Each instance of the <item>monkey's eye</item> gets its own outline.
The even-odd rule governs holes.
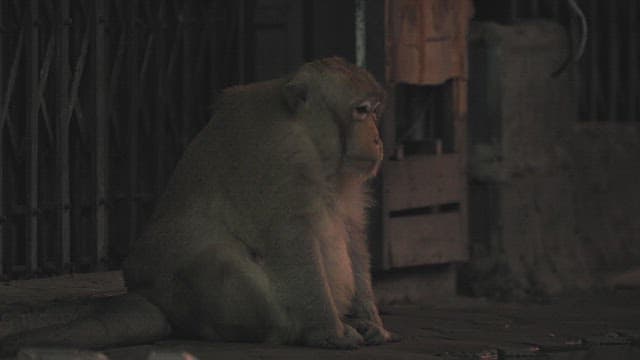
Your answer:
[[[365,101],[355,106],[355,107],[353,111],[353,116],[358,119],[360,120],[364,120],[372,111],[372,105],[370,101]]]
[[[371,108],[369,104],[367,102],[366,104],[362,104],[356,107],[355,110],[359,115],[364,115],[368,114],[371,110]]]

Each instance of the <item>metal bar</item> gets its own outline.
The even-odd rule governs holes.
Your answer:
[[[114,3],[117,14],[115,16],[120,19],[120,33],[117,48],[110,75],[109,92],[109,107],[110,124],[114,133],[111,137],[114,141],[117,151],[121,151],[124,147],[124,141],[119,123],[120,117],[116,110],[115,100],[119,90],[118,86],[118,81],[122,72],[122,68],[123,60],[125,56],[127,47],[127,22],[119,0],[114,2]]]
[[[53,130],[50,123],[49,117],[47,112],[46,103],[44,99],[44,93],[46,86],[48,82],[48,78],[50,71],[50,66],[53,55],[54,45],[54,36],[50,35],[47,44],[45,55],[42,66],[40,72],[40,77],[38,89],[38,96],[39,106],[42,110],[43,114],[43,120],[48,139],[51,143],[53,139]]]
[[[95,28],[95,75],[96,89],[95,108],[96,128],[95,141],[96,151],[95,155],[96,187],[95,199],[96,223],[96,264],[98,269],[105,269],[108,255],[108,215],[106,205],[108,182],[108,141],[109,137],[108,116],[106,105],[106,99],[108,92],[106,74],[106,43],[105,24],[107,16],[104,0],[95,0],[94,16]]]
[[[518,4],[519,0],[509,0],[509,21],[511,22],[515,22],[517,18],[518,18],[520,14],[518,12]]]
[[[139,33],[136,28],[137,13],[139,2],[138,0],[133,0],[128,3],[128,12],[127,27],[129,32],[128,60],[127,64],[128,68],[128,74],[129,88],[132,93],[130,97],[128,119],[128,133],[129,137],[128,148],[128,196],[129,220],[128,239],[129,243],[133,243],[137,236],[138,214],[138,206],[136,198],[138,171],[138,123],[139,121],[138,114],[140,94],[139,73],[139,56],[138,52],[139,46]]]
[[[237,33],[238,38],[237,39],[238,55],[237,59],[238,69],[238,80],[237,78],[239,84],[244,84],[246,80],[246,48],[245,43],[246,39],[246,26],[245,22],[246,18],[246,0],[238,0],[237,4],[238,4],[237,14],[238,18],[237,25],[238,26]]]
[[[193,66],[194,48],[194,42],[196,34],[194,30],[194,5],[192,0],[184,1],[183,14],[184,24],[182,36],[183,36],[182,69],[182,117],[182,125],[181,144],[183,148],[187,145],[192,136],[194,119],[194,94],[193,90],[194,84],[194,71]]]
[[[640,121],[640,111],[638,111],[638,81],[640,80],[638,77],[638,68],[640,64],[638,53],[638,43],[640,40],[638,25],[640,15],[638,12],[638,0],[628,0],[629,3],[627,11],[629,25],[628,34],[628,57],[627,70],[628,76],[627,80],[628,84],[628,94],[627,111],[628,121]]]
[[[600,88],[599,69],[599,45],[600,18],[598,8],[599,0],[590,0],[589,5],[589,12],[591,20],[591,24],[589,34],[590,42],[589,65],[589,77],[588,114],[590,121],[597,121],[602,120],[599,114],[599,92]]]
[[[174,77],[177,77],[177,59],[180,52],[180,46],[182,37],[180,35],[184,26],[183,22],[179,21],[175,29],[167,66],[167,84],[171,83],[173,84]],[[167,103],[168,115],[169,120],[167,124],[173,136],[177,139],[176,143],[180,143],[180,135],[178,129],[178,109],[177,105],[178,97],[177,91],[174,91],[173,86],[168,86],[166,90],[167,92],[167,99],[170,99]]]
[[[156,34],[156,73],[158,84],[155,99],[155,117],[156,121],[154,129],[155,167],[155,173],[154,192],[158,197],[164,188],[166,173],[166,167],[165,163],[166,159],[165,149],[164,145],[166,136],[165,132],[165,128],[167,120],[167,103],[169,100],[167,96],[167,70],[168,56],[166,43],[167,37],[166,22],[165,18],[166,14],[166,1],[160,1],[156,22],[157,20],[157,25],[154,29]]]
[[[15,88],[15,84],[19,66],[22,61],[23,50],[24,44],[24,26],[20,31],[17,46],[9,74],[9,78],[7,82],[7,87],[3,97],[2,107],[2,111],[0,114],[0,127],[4,127],[7,120],[8,116],[9,105]]]
[[[356,65],[360,67],[366,68],[366,0],[356,0],[355,3],[355,47]]]
[[[530,17],[531,17],[535,18],[540,16],[540,7],[539,0],[530,0]]]
[[[56,84],[57,96],[56,100],[57,106],[56,120],[57,166],[57,180],[59,203],[58,216],[60,243],[60,268],[64,270],[70,265],[71,232],[70,213],[70,183],[69,172],[70,168],[69,139],[69,115],[69,97],[68,88],[70,80],[69,55],[69,37],[70,15],[69,0],[59,0],[58,7],[56,31]]]
[[[607,90],[608,94],[607,103],[608,112],[607,117],[607,121],[619,121],[618,102],[619,78],[619,54],[618,23],[617,2],[607,2],[607,21],[608,29],[607,36],[609,48],[608,49],[608,77]]]
[[[0,277],[4,276],[4,259],[5,255],[4,250],[4,238],[6,218],[5,211],[5,205],[4,192],[5,180],[4,173],[5,163],[4,140],[4,127],[0,118]],[[5,52],[6,45],[4,40],[6,36],[0,35],[0,85],[5,83],[4,71],[5,63]],[[0,25],[4,24],[4,17],[6,2],[0,2]],[[4,100],[3,87],[0,86],[0,109],[4,109]]]
[[[38,0],[30,0],[27,27],[29,43],[28,43],[26,60],[27,82],[26,90],[28,115],[28,139],[29,143],[28,158],[29,163],[27,181],[27,188],[29,192],[28,201],[30,213],[27,217],[28,240],[27,255],[27,265],[30,272],[36,272],[38,268],[38,223],[39,219],[38,212],[38,180],[39,160],[38,156],[39,134],[39,126],[38,115],[40,102],[38,93],[39,71],[39,30],[38,25],[39,17]]]

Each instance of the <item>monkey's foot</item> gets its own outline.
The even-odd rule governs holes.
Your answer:
[[[382,325],[369,320],[357,319],[353,319],[349,321],[349,322],[362,336],[366,345],[378,345],[391,342],[397,342],[401,340],[400,336],[399,336],[384,329]]]
[[[335,334],[331,334],[325,330],[318,330],[310,332],[303,341],[304,345],[318,347],[349,350],[357,348],[365,343],[365,341],[361,335],[352,327],[350,325],[344,324],[344,332],[342,336],[339,336]]]

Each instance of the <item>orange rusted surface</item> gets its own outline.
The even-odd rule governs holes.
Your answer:
[[[439,84],[450,78],[466,77],[467,69],[467,48],[466,44],[469,22],[473,14],[473,6],[471,0],[386,0],[386,42],[388,56],[387,71],[387,80],[392,83],[399,82],[414,84]]]

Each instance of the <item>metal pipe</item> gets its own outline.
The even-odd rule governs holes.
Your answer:
[[[357,66],[365,68],[366,66],[366,0],[356,0],[355,3],[355,57]]]

